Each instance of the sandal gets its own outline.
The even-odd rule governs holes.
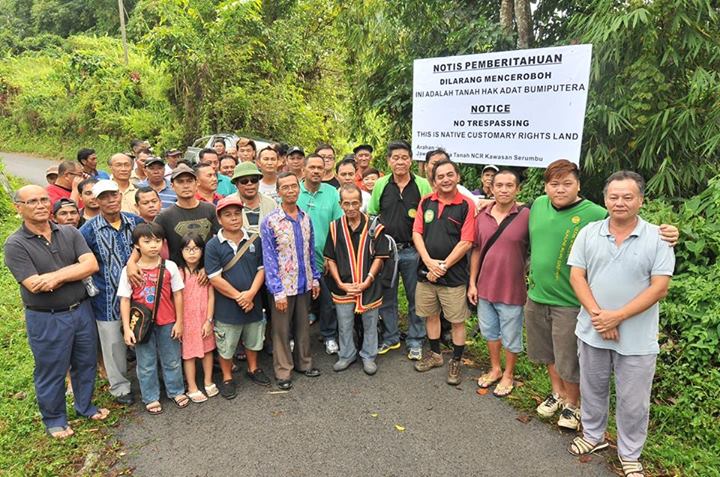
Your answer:
[[[146,410],[149,414],[154,415],[158,415],[162,413],[163,409],[159,401],[155,401],[151,402],[146,405]]]
[[[63,427],[59,426],[47,428],[46,431],[49,436],[55,439],[65,439],[72,436],[75,432],[67,425]]]
[[[212,384],[206,385],[204,387],[206,395],[210,398],[218,395],[219,391],[215,383],[210,383]]]
[[[97,421],[102,421],[106,419],[109,416],[110,412],[108,409],[104,408],[99,408],[97,412],[91,416],[90,415],[90,419]]]
[[[609,444],[605,441],[600,442],[596,444],[591,443],[582,437],[579,436],[574,438],[568,448],[569,453],[575,456],[579,456],[591,454],[605,449],[609,447]]]
[[[643,477],[645,476],[644,469],[642,465],[639,461],[634,461],[626,460],[618,456],[619,460],[621,464],[623,473],[625,477],[631,476],[629,475],[634,474],[639,475]]]
[[[186,394],[183,394],[173,397],[173,401],[178,408],[184,408],[188,406],[190,404],[190,400]]]
[[[477,383],[479,387],[483,389],[487,389],[495,384],[501,380],[501,377],[494,379],[490,377],[490,373],[485,373],[479,377]]]
[[[510,395],[514,389],[514,385],[512,382],[511,384],[506,386],[504,385],[498,385],[496,386],[494,392],[493,390],[493,395],[497,397],[502,398],[506,397]]]
[[[186,397],[187,396],[193,403],[201,403],[206,402],[208,398],[201,391],[197,390],[198,391],[187,393]]]

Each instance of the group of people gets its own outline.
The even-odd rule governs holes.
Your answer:
[[[501,398],[513,393],[515,360],[523,350],[523,325],[525,321],[528,358],[547,367],[553,391],[536,409],[547,418],[559,413],[558,426],[583,432],[569,446],[576,456],[604,449],[611,374],[616,375],[618,452],[627,476],[643,475],[639,459],[647,432],[649,398],[658,346],[658,302],[667,292],[674,265],[673,244],[678,238],[677,227],[649,225],[638,216],[644,197],[644,179],[634,172],[620,171],[608,177],[604,192],[606,209],[580,196],[579,168],[569,160],[556,160],[545,169],[545,194],[528,206],[516,201],[522,180],[515,170],[490,165],[483,168],[482,189],[475,194],[462,187],[460,169],[442,148],[426,153],[423,176],[412,172],[412,147],[405,141],[390,142],[385,159],[390,171],[385,175],[371,167],[373,147],[361,144],[338,163],[333,146],[323,143],[307,156],[300,147],[270,146],[257,151],[252,140],[242,139],[229,152],[223,140],[199,152],[197,165],[184,162],[178,149],[155,157],[145,141],[132,141],[133,152],[109,157],[110,176],[98,169],[94,150],[81,149],[76,161],[61,162],[46,187],[31,185],[19,189],[13,199],[24,224],[5,243],[5,263],[20,284],[30,345],[35,359],[35,388],[44,424],[53,437],[71,436],[65,409],[65,375],[69,373],[77,413],[93,419],[105,419],[109,412],[91,404],[98,362],[102,363],[111,393],[120,404],[134,403],[127,371],[128,349],[134,350],[140,393],[147,412],[161,414],[159,372],[169,400],[181,408],[220,395],[230,400],[237,395],[234,357],[247,360],[246,376],[255,384],[269,386],[272,382],[257,362],[262,349],[272,352],[275,383],[282,390],[292,389],[294,371],[310,378],[321,376],[310,351],[310,325],[317,321],[327,354],[338,354],[333,371],[342,372],[359,360],[366,375],[377,373],[377,357],[401,348],[397,289],[402,279],[408,304],[405,351],[419,373],[445,366],[440,338],[447,323],[452,350],[445,381],[453,386],[461,383],[467,321],[474,310],[490,355],[490,368],[478,378],[478,386]],[[154,324],[140,340],[134,327],[144,308]],[[216,354],[220,370],[218,383],[212,377]],[[204,382],[198,387],[197,360],[202,365]]]

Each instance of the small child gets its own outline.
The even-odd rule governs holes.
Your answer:
[[[135,347],[137,363],[137,375],[143,400],[149,413],[155,415],[162,413],[158,372],[158,357],[162,368],[165,387],[168,395],[180,409],[186,407],[190,401],[185,392],[181,367],[181,356],[180,341],[183,330],[183,307],[182,290],[184,286],[181,275],[176,264],[166,259],[161,290],[157,290],[160,268],[163,260],[160,255],[164,237],[163,229],[156,223],[142,223],[135,228],[132,235],[134,247],[141,253],[137,264],[143,275],[144,283],[139,286],[131,285],[127,273],[127,266],[122,269],[117,295],[120,299],[120,311],[123,324],[124,337],[126,345]],[[136,343],[136,337],[130,327],[131,298],[138,303],[143,303],[151,310],[158,306],[155,322],[150,330],[148,338],[144,343]]]
[[[212,287],[208,284],[203,286],[198,283],[198,272],[203,266],[203,257],[205,245],[204,239],[196,233],[188,233],[182,238],[181,247],[183,262],[183,275],[185,287],[183,291],[183,323],[184,329],[182,345],[183,366],[188,387],[188,396],[194,403],[201,403],[207,401],[208,397],[215,397],[219,391],[212,379],[213,363],[213,350],[216,348],[213,327],[214,299]],[[196,362],[197,358],[202,359],[205,395],[198,388],[196,378]]]
[[[362,201],[361,212],[367,213],[367,208],[369,204],[371,196],[372,191],[374,187],[375,183],[380,176],[379,172],[376,168],[369,167],[363,172],[362,177],[363,188],[361,190]]]

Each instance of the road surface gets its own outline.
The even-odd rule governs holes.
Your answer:
[[[42,158],[28,154],[20,153],[16,153],[0,152],[0,158],[5,165],[5,170],[11,174],[24,179],[31,183],[42,185],[46,185],[45,172],[48,167],[59,164],[60,161]]]
[[[507,402],[490,394],[477,396],[475,381],[482,370],[465,368],[463,382],[458,388],[445,384],[447,367],[421,374],[416,372],[403,353],[394,350],[378,359],[379,372],[373,377],[366,376],[358,363],[341,373],[334,373],[331,368],[335,358],[327,356],[322,345],[313,338],[315,362],[324,375],[314,379],[294,374],[294,389],[286,393],[254,385],[244,375],[244,362],[235,377],[239,380],[238,397],[228,402],[220,396],[179,410],[167,399],[162,400],[165,412],[158,416],[150,416],[136,404],[130,421],[119,427],[117,437],[123,442],[127,453],[116,466],[118,470],[132,468],[137,476],[172,476],[180,474],[194,476],[244,475],[253,476],[433,476],[437,475],[562,476],[612,476],[603,457],[594,456],[590,462],[582,463],[565,450],[574,435],[559,432],[555,426],[532,419],[527,424],[518,419],[520,414]],[[261,365],[271,376],[271,359],[263,354]]]

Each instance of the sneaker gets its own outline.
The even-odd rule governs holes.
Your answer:
[[[355,362],[355,359],[351,360],[345,360],[341,359],[334,363],[333,368],[334,371],[339,372],[345,370],[351,365]]]
[[[374,360],[363,360],[363,371],[368,375],[374,375],[377,371],[377,366]]]
[[[329,355],[337,354],[339,350],[339,348],[338,344],[336,340],[331,338],[332,339],[329,339],[325,340],[325,345],[326,353]]]
[[[560,414],[558,421],[558,426],[565,429],[577,431],[580,427],[580,416],[579,409],[574,408],[569,405],[565,405]]]
[[[420,372],[424,372],[436,367],[443,367],[444,361],[442,355],[431,351],[429,351],[420,361],[416,363],[414,367],[416,371]]]
[[[459,385],[461,382],[461,361],[457,359],[450,359],[448,369],[447,383],[450,385]]]
[[[250,378],[253,383],[263,386],[270,386],[271,382],[270,380],[261,368],[257,368],[254,372],[247,371],[246,374],[248,378]]]
[[[380,355],[386,354],[387,352],[391,350],[395,350],[399,349],[401,345],[400,342],[398,342],[394,344],[388,344],[384,343],[378,348],[378,352],[376,352]]]
[[[228,381],[222,381],[219,387],[221,396],[229,400],[233,399],[237,396],[237,392],[236,385],[233,379]]]
[[[408,352],[407,358],[414,361],[418,361],[422,359],[422,348],[410,348]]]
[[[536,408],[536,412],[543,417],[552,417],[560,408],[562,404],[561,398],[556,394],[551,394]]]

